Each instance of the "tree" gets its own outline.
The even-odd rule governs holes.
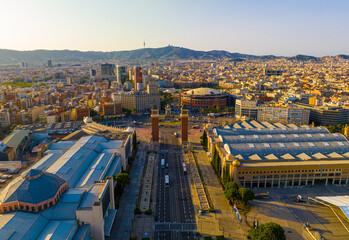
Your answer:
[[[90,117],[94,117],[98,115],[98,112],[91,108],[90,109]]]
[[[163,98],[161,98],[160,103],[161,110],[165,110],[165,108],[168,104],[167,100]]]
[[[224,187],[230,180],[229,167],[226,165],[223,170],[223,181]]]
[[[242,202],[245,203],[250,200],[253,200],[255,196],[254,192],[248,188],[243,188],[245,187],[241,188],[238,191],[240,197]]]
[[[208,140],[206,131],[204,131],[202,138],[202,140],[205,151],[207,151],[208,145]]]
[[[114,177],[114,180],[116,180],[118,185],[119,183],[122,187],[125,186],[125,185],[130,183],[130,178],[129,174],[125,173],[118,173],[120,174],[116,174]]]
[[[212,160],[212,164],[216,172],[219,177],[221,176],[221,160],[218,152],[215,148],[214,150],[213,158]]]
[[[225,187],[224,194],[227,199],[232,201],[237,200],[239,196],[239,191],[238,193],[239,187],[236,182],[232,181],[233,182],[228,182]]]
[[[257,227],[250,230],[248,235],[248,239],[255,240],[286,240],[286,237],[284,229],[278,224],[276,223],[270,222],[261,225]]]
[[[205,112],[205,109],[201,108],[203,109],[200,109],[200,113],[205,114],[206,110]]]
[[[210,113],[214,111],[214,107],[208,107],[207,110],[207,112],[211,112]]]
[[[133,136],[133,147],[136,147],[137,143],[137,136],[136,131],[134,131]]]

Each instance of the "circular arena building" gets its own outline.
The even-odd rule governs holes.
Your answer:
[[[223,108],[227,106],[227,103],[228,97],[226,93],[215,89],[207,88],[196,88],[198,89],[193,89],[188,91],[181,94],[181,105],[187,108],[194,109],[201,109],[201,108],[205,109],[211,107],[218,107]]]

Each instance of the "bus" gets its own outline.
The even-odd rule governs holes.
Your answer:
[[[169,175],[165,175],[165,187],[169,187]]]
[[[161,168],[164,168],[165,166],[165,159],[161,159]]]
[[[187,173],[187,169],[184,165],[183,170],[184,175],[188,174]]]

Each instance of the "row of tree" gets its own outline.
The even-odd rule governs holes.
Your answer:
[[[222,168],[220,167],[222,166],[221,157],[219,155],[218,151],[215,149],[214,148],[214,152],[213,156],[212,161],[211,163],[214,168],[216,172],[220,179],[220,177],[222,172]]]
[[[203,142],[201,142],[203,146],[205,151],[208,151],[208,137],[206,132],[205,130],[202,136],[201,137],[201,141]]]
[[[229,112],[229,108],[226,107],[222,109],[221,108],[217,106],[218,107],[209,107],[206,109],[200,109],[200,111],[202,114],[211,113],[220,113],[221,111],[225,112]]]
[[[123,190],[125,186],[126,185],[130,184],[130,178],[129,174],[125,173],[119,173],[114,176],[114,180],[116,180],[117,184],[116,184],[114,189],[114,193],[116,208],[118,208],[119,200],[122,194]]]
[[[344,134],[342,133],[344,133],[345,125],[346,124],[339,124],[335,125],[325,126],[329,131],[331,133],[336,133],[336,132]]]

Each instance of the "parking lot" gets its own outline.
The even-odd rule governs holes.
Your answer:
[[[309,188],[264,188],[254,189],[255,193],[264,193],[269,192],[269,197],[265,199],[258,199],[251,201],[251,210],[247,215],[247,221],[251,224],[258,220],[260,224],[272,221],[280,224],[285,229],[286,233],[287,239],[312,239],[308,233],[304,229],[304,224],[309,223],[312,228],[317,231],[326,239],[349,239],[349,234],[330,208],[311,201],[308,202],[308,197],[314,198],[317,196],[325,196],[348,195],[349,186],[328,186],[320,185]],[[299,203],[293,202],[297,195],[301,195],[306,202]],[[349,223],[347,220],[345,223],[348,229],[349,227]]]

